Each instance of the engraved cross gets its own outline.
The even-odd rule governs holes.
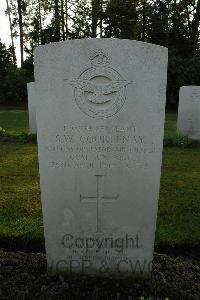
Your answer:
[[[96,203],[96,219],[97,217],[96,226],[96,231],[97,233],[101,233],[102,214],[102,207],[103,203],[108,203],[106,202],[112,203],[116,201],[119,197],[119,196],[120,195],[107,197],[108,196],[103,196],[103,180],[104,175],[95,175],[97,179],[97,192],[95,197],[91,197],[85,196],[80,195],[80,201],[84,203]]]

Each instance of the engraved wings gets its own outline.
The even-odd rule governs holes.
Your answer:
[[[112,99],[106,96],[110,95],[111,96],[119,91],[126,86],[131,83],[130,81],[122,80],[116,80],[111,82],[104,85],[98,85],[88,80],[84,80],[76,79],[74,80],[70,80],[70,83],[80,90],[86,94],[89,101],[95,104],[103,104],[108,102],[112,100]]]

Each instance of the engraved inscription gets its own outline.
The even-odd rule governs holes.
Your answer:
[[[57,133],[51,143],[44,146],[46,151],[55,155],[54,159],[48,162],[50,167],[58,169],[64,168],[85,169],[112,169],[118,167],[124,167],[130,170],[147,166],[146,156],[156,152],[155,145],[151,140],[141,134],[137,129],[136,124],[132,123],[128,123],[123,126],[113,126],[100,124],[98,125],[75,123],[64,124],[61,131]],[[57,161],[56,157],[56,153],[62,154]]]
[[[97,192],[95,197],[91,197],[80,195],[80,201],[86,203],[96,203],[96,225],[96,232],[98,233],[102,233],[101,223],[102,213],[102,207],[103,203],[107,203],[108,202],[112,203],[116,201],[119,197],[119,195],[115,196],[103,196],[103,181],[104,175],[95,175],[97,179]]]
[[[108,66],[110,64],[111,60],[107,53],[106,53],[101,49],[99,49],[90,55],[92,67],[85,70],[81,74],[78,78],[70,80],[66,79],[70,84],[74,86],[74,92],[75,100],[80,110],[89,116],[95,118],[95,117],[104,118],[112,116],[118,112],[122,107],[126,99],[126,86],[133,82],[124,79],[117,71],[112,68]]]

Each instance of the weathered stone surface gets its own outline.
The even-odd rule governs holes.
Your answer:
[[[179,99],[178,118],[177,127],[177,131],[182,134],[187,136],[192,139],[196,140],[200,140],[200,86],[183,86],[180,90]]]
[[[107,39],[83,39],[51,44],[37,48],[35,52],[35,76],[37,83],[38,104],[37,109],[38,141],[41,185],[46,247],[49,269],[55,272],[65,271],[104,275],[125,275],[143,272],[147,274],[151,271],[159,189],[162,154],[167,66],[167,49],[156,45],[127,40]]]
[[[29,129],[31,133],[35,133],[37,132],[36,119],[36,103],[37,99],[36,95],[35,82],[31,82],[27,84],[28,98],[28,103],[29,121]]]

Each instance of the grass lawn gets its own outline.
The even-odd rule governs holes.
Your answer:
[[[165,129],[164,138],[167,139],[175,139],[177,135],[176,127],[177,125],[177,114],[174,112],[168,112],[167,114],[166,112],[165,125]]]
[[[6,133],[9,134],[15,135],[19,134],[24,131],[24,132],[28,132],[28,113],[27,111],[15,110],[0,110],[0,127],[1,127],[6,130]]]
[[[0,237],[5,237],[16,238],[16,237],[28,239],[41,239],[43,230],[42,225],[41,209],[39,185],[38,165],[37,156],[37,146],[32,144],[6,143],[0,143],[0,188],[1,186],[0,195]]]
[[[200,149],[198,148],[194,149],[190,148],[167,147],[164,148],[163,159],[160,194],[158,216],[157,227],[156,242],[160,244],[173,245],[200,246],[200,169]]]
[[[171,147],[166,147],[164,150],[159,207],[156,240],[157,244],[171,245],[178,246],[183,245],[190,246],[200,245],[200,182],[200,150],[198,149]],[[1,188],[0,193],[0,237],[29,240],[43,240],[43,232],[41,208],[40,198],[37,153],[37,146],[32,144],[8,143],[0,142],[0,184]]]
[[[0,110],[0,127],[1,127],[6,130],[7,135],[8,134],[17,135],[21,133],[22,132],[27,132],[29,131],[28,122],[28,112],[24,110]],[[173,112],[168,112],[170,113],[166,113],[165,132],[165,138],[168,139],[172,139],[176,137],[176,126],[177,114]]]

